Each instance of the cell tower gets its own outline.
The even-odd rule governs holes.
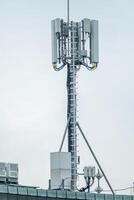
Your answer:
[[[63,69],[63,67],[67,66],[67,85],[68,105],[67,109],[68,129],[68,152],[71,152],[71,161],[72,189],[75,189],[76,185],[77,177],[77,161],[78,163],[77,154],[77,123],[76,125],[77,119],[77,105],[76,82],[76,75],[81,66],[85,66],[89,71],[96,69],[98,62],[98,21],[96,20],[84,19],[80,22],[69,21],[69,0],[68,3],[68,21],[64,23],[63,19],[56,18],[52,22],[52,62],[53,66],[56,71]]]
[[[67,22],[59,18],[52,20],[52,64],[55,71],[61,71],[66,65],[67,69],[67,97],[68,101],[67,110],[67,124],[61,145],[59,151],[60,153],[62,148],[66,133],[68,133],[68,152],[71,152],[71,190],[76,190],[77,180],[77,167],[78,163],[77,148],[77,127],[80,131],[83,135],[83,133],[77,121],[77,105],[76,82],[76,76],[78,71],[82,67],[86,67],[89,71],[96,70],[99,61],[98,50],[98,21],[86,18],[79,22],[70,21],[69,16],[69,0],[67,0]],[[104,172],[103,173],[105,176]]]

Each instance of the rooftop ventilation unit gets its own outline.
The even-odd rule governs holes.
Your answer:
[[[14,163],[8,163],[0,162],[0,183],[11,184],[18,184],[18,164]]]
[[[18,164],[14,163],[8,163],[7,166],[7,183],[18,184]]]

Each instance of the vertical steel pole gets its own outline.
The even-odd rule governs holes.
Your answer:
[[[69,0],[67,0],[67,21],[69,25],[70,15],[70,5]]]
[[[69,40],[69,35],[70,37],[69,33],[70,19],[70,4],[69,0],[67,0],[67,22],[68,36],[67,45],[68,49],[67,53],[68,57],[70,52],[69,45],[70,47],[69,43],[70,41]]]

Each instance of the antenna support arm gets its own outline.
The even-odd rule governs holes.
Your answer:
[[[92,71],[96,69],[97,67],[97,63],[92,63],[92,66],[90,66],[84,62],[81,62],[81,65],[85,66],[89,71]]]
[[[62,65],[58,67],[57,64],[53,64],[53,67],[55,71],[59,71],[63,69],[66,65],[66,63],[63,63]]]

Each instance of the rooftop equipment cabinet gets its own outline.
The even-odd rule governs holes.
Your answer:
[[[69,152],[57,152],[55,153],[51,153],[51,164],[50,162],[51,168],[51,189],[65,189],[70,190],[71,188],[71,153]]]
[[[18,164],[14,163],[8,163],[0,162],[0,181],[1,183],[14,184],[18,184]]]
[[[18,164],[14,163],[8,163],[7,166],[7,182],[9,183],[18,184]]]

